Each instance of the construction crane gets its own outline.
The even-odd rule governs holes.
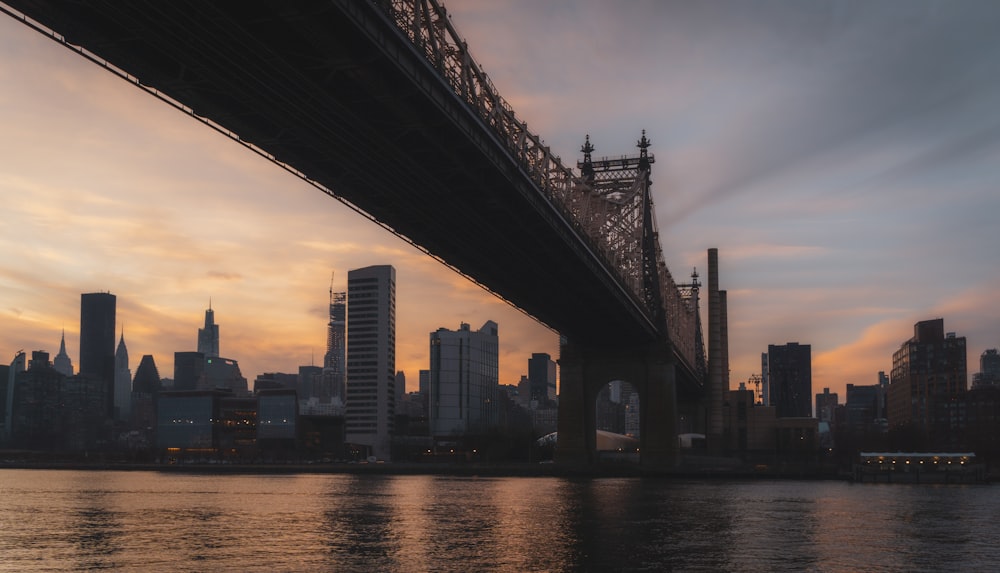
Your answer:
[[[754,387],[755,399],[755,404],[762,404],[761,386],[762,380],[761,376],[757,374],[751,374],[747,382],[748,387],[751,383]]]

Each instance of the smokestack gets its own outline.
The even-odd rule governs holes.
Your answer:
[[[709,317],[708,366],[708,402],[707,443],[709,451],[716,452],[722,451],[723,447],[722,440],[723,433],[722,420],[722,387],[723,383],[722,336],[718,271],[718,248],[710,248],[708,252],[708,313]]]
[[[728,344],[728,322],[727,299],[727,290],[719,290],[719,297],[720,346],[721,360],[722,383],[721,387],[723,394],[731,390],[729,361]]]

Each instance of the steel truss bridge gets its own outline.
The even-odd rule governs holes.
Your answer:
[[[698,282],[678,285],[665,264],[657,232],[650,188],[653,158],[644,132],[635,157],[592,159],[593,146],[587,137],[577,172],[565,165],[517,116],[479,66],[439,0],[325,0],[226,2],[195,0],[2,0],[1,10],[275,162],[561,333],[565,339],[591,347],[667,344],[676,367],[678,394],[698,397],[706,379],[707,366],[698,310]]]

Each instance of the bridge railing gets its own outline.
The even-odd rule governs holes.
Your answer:
[[[598,183],[591,186],[560,161],[538,136],[528,130],[526,123],[517,118],[512,108],[500,95],[489,77],[472,57],[464,40],[459,34],[439,0],[369,0],[385,11],[398,28],[447,82],[456,95],[485,123],[554,206],[560,211],[609,268],[616,270],[620,281],[637,301],[644,301],[641,205],[649,196],[639,178],[632,189],[610,193]],[[696,312],[681,294],[662,260],[662,252],[657,248],[657,258],[661,271],[661,294],[668,321],[669,334],[675,345],[694,365],[694,326]]]
[[[528,130],[526,123],[517,118],[512,108],[499,94],[489,77],[472,57],[465,42],[457,32],[443,5],[436,0],[372,0],[385,10],[397,26],[446,80],[454,91],[494,133],[533,181],[591,244],[609,267],[620,269],[621,245],[609,240],[617,233],[608,233],[609,227],[599,223],[609,220],[595,215],[617,210],[607,199],[589,187],[546,146],[541,138]],[[637,299],[641,300],[641,276],[627,272],[621,279]]]

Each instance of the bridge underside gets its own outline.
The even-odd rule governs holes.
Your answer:
[[[368,2],[349,0],[294,2],[210,3],[199,0],[70,2],[37,0],[4,0],[10,6],[131,75],[143,85],[159,91],[285,163],[347,203],[556,330],[582,342],[615,341],[620,344],[647,343],[655,330],[632,296],[625,292],[562,213],[540,192],[490,132],[377,8]]]

